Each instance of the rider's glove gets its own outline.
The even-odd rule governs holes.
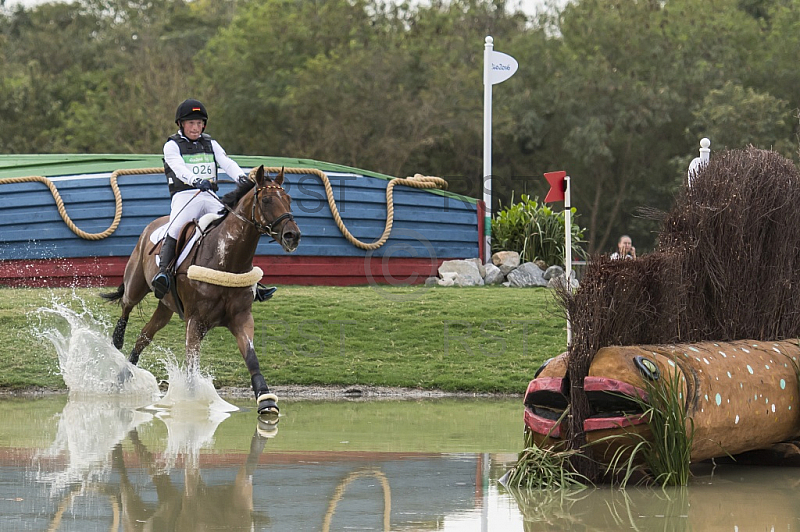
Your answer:
[[[210,180],[200,178],[196,178],[192,183],[193,187],[198,189],[203,192],[211,190],[212,186]]]
[[[238,185],[241,186],[248,184],[250,181],[249,177],[244,174],[238,177]]]

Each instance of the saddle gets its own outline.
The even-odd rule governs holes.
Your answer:
[[[199,244],[202,239],[212,228],[217,226],[222,220],[224,216],[218,214],[210,213],[186,223],[181,229],[176,242],[176,251],[173,261],[167,267],[174,272],[177,268],[185,259],[192,247]],[[162,246],[167,226],[165,225],[155,230],[151,236],[151,240],[152,246],[148,253],[158,255]]]

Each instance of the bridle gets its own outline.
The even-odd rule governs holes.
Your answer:
[[[274,241],[278,241],[279,234],[273,229],[282,222],[295,221],[292,212],[285,212],[269,223],[263,224],[256,218],[256,205],[258,205],[259,217],[263,219],[265,216],[259,200],[259,193],[266,189],[274,189],[283,190],[282,186],[275,184],[260,186],[256,185],[253,200],[250,219],[246,218],[224,203],[223,204],[227,211],[242,221],[251,225],[258,231],[260,235],[268,235],[272,237]]]
[[[280,185],[272,184],[260,187],[256,185],[253,201],[251,208],[251,223],[261,235],[269,234],[274,240],[279,235],[272,229],[283,221],[293,221],[294,219],[291,212],[285,212],[268,224],[261,224],[256,218],[256,205],[258,205],[259,214],[262,219],[265,217],[258,196],[260,192],[266,189],[274,189],[283,190]]]

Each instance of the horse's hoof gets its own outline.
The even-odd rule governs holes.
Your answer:
[[[257,428],[257,432],[260,437],[267,438],[273,438],[277,435],[278,431],[278,419],[266,419],[259,417]]]
[[[274,394],[268,393],[259,395],[257,399],[258,406],[257,411],[260,416],[271,417],[277,417],[279,414],[279,408],[277,404],[278,397]]]

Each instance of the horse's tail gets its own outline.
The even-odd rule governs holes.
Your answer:
[[[113,292],[101,293],[100,296],[104,299],[109,302],[120,302],[124,294],[125,289],[124,282],[118,286],[117,290]]]

